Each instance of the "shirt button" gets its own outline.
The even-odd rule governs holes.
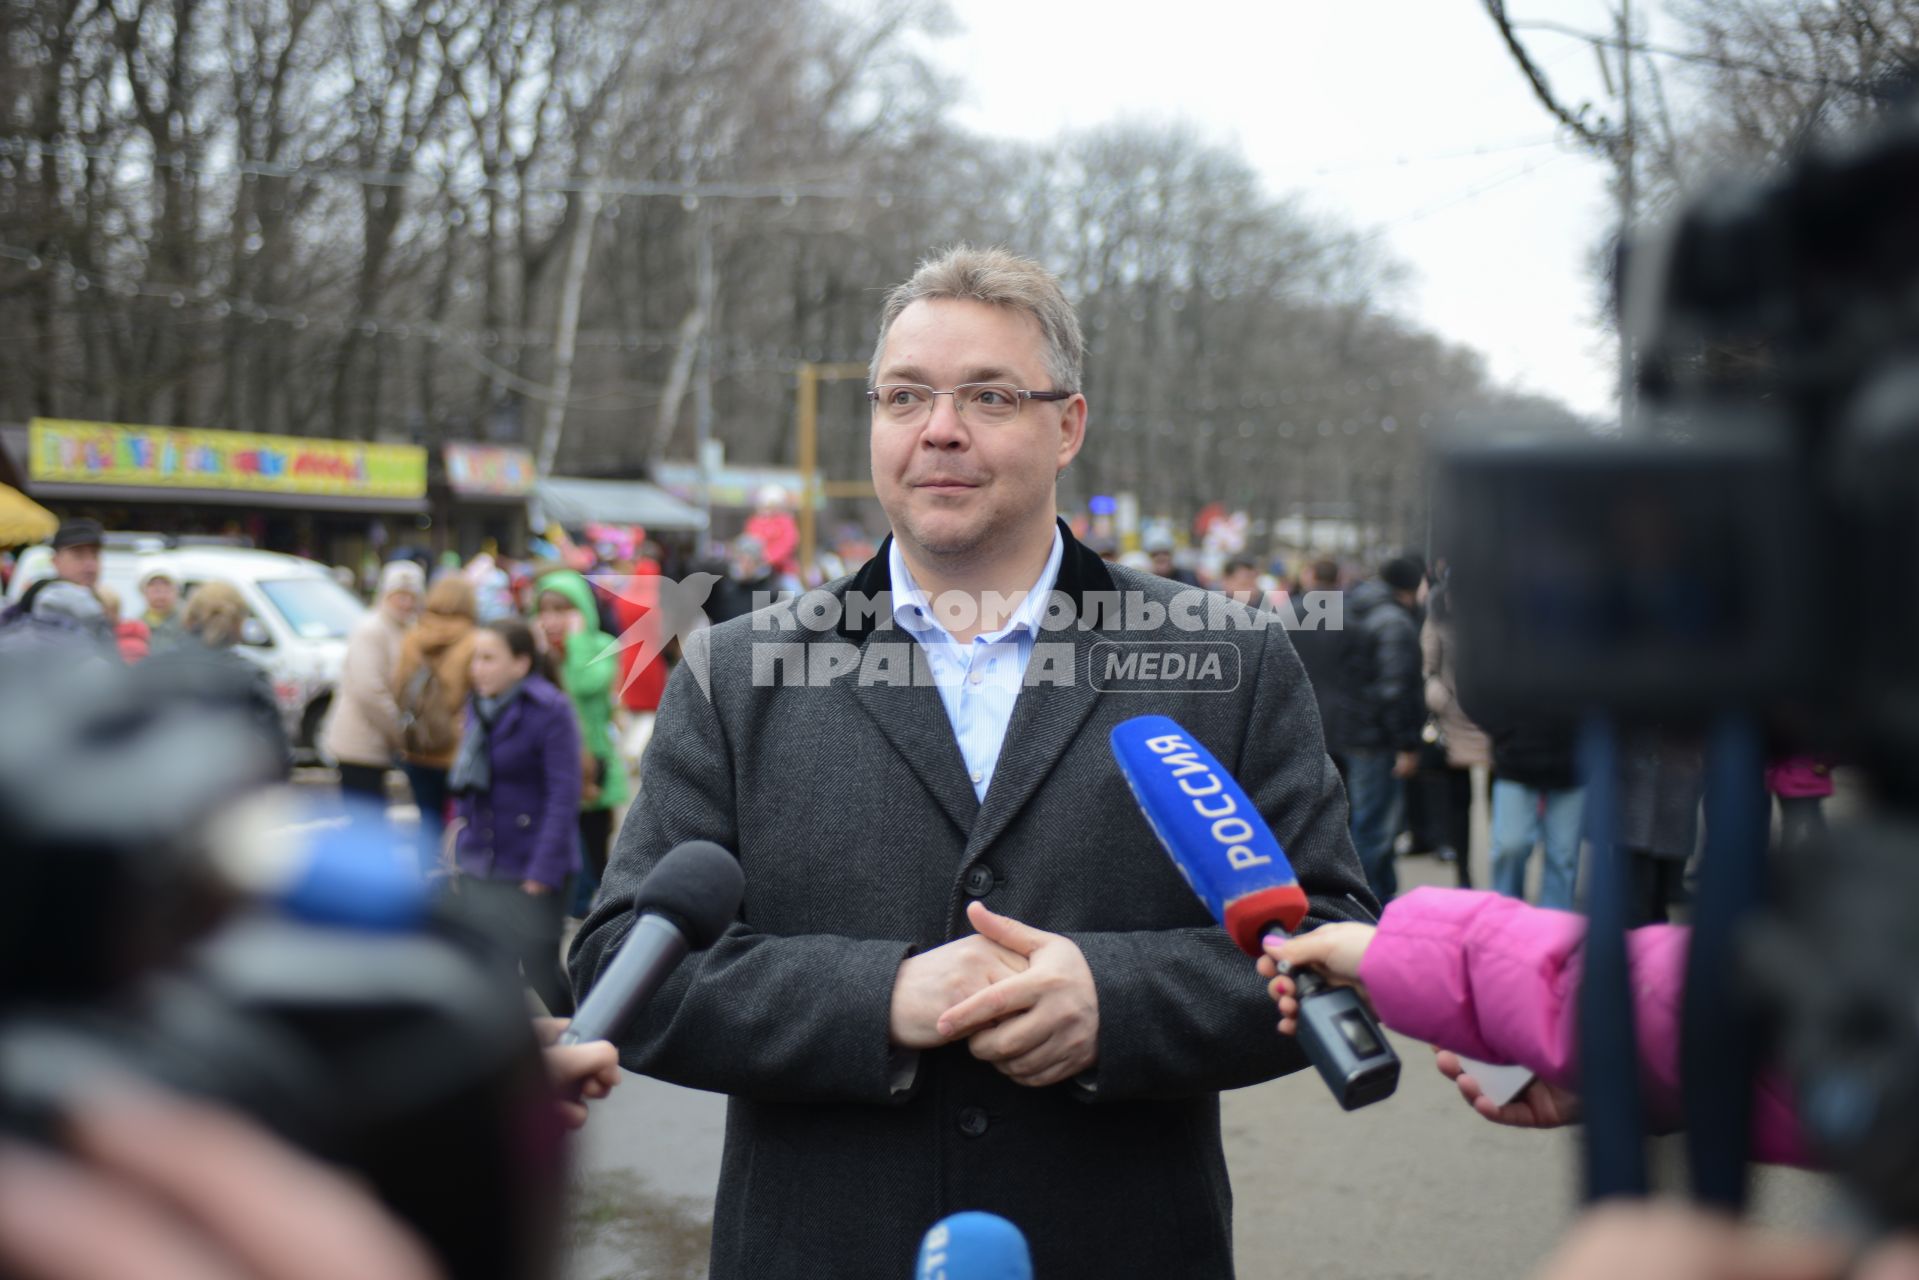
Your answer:
[[[975,864],[966,871],[963,883],[966,893],[974,897],[983,897],[992,891],[998,881],[992,869],[984,864]]]
[[[969,683],[976,686],[982,683],[982,674],[978,672],[972,672],[969,677]]]
[[[986,1133],[991,1124],[984,1109],[969,1106],[960,1109],[958,1116],[958,1127],[962,1135],[971,1138],[978,1138]]]
[[[971,781],[976,785],[980,784],[983,780],[983,771],[975,770],[970,775]]]

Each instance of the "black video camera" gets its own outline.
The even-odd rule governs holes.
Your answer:
[[[1808,1138],[1885,1224],[1919,1227],[1919,948],[1919,445],[1919,103],[1908,102],[1861,136],[1816,148],[1766,179],[1725,183],[1686,202],[1661,230],[1637,240],[1624,252],[1622,322],[1634,346],[1637,401],[1620,436],[1565,443],[1481,439],[1444,455],[1441,551],[1451,560],[1460,703],[1476,713],[1569,716],[1698,730],[1732,717],[1799,751],[1858,764],[1871,785],[1873,817],[1769,863],[1752,849],[1750,893],[1727,947],[1725,1000],[1745,1000],[1760,1059],[1789,1069]]]
[[[244,688],[225,690],[215,664],[182,679],[176,663],[133,667],[59,661],[42,654],[0,661],[0,880],[0,1131],[54,1143],[63,1107],[84,1101],[89,1083],[131,1076],[234,1108],[300,1148],[354,1173],[423,1238],[449,1275],[508,1279],[548,1274],[557,1256],[563,1141],[517,974],[481,937],[438,915],[393,853],[379,816],[366,829],[340,817],[310,821],[299,831],[260,809],[289,794],[263,785],[277,779],[281,760],[259,737]]]

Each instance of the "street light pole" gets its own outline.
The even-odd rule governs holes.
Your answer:
[[[806,361],[797,365],[796,416],[798,435],[798,461],[801,474],[801,508],[798,518],[800,568],[803,576],[811,571],[817,547],[816,505],[820,497],[869,497],[874,495],[870,481],[830,482],[821,487],[818,475],[818,405],[819,385],[822,381],[863,379],[868,376],[868,366],[852,363],[818,363]]]

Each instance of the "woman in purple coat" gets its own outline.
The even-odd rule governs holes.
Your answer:
[[[464,730],[448,779],[460,823],[455,846],[458,890],[516,952],[526,980],[553,1015],[571,1013],[570,990],[560,967],[559,953],[565,883],[580,867],[575,817],[581,788],[580,739],[571,700],[543,674],[533,634],[524,622],[508,617],[478,629],[470,665],[471,685]]]

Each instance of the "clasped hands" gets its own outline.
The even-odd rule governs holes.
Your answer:
[[[889,1026],[891,1041],[898,1047],[922,1051],[966,1039],[971,1053],[1023,1086],[1043,1087],[1067,1080],[1091,1068],[1097,1060],[1099,1016],[1095,984],[1084,955],[1072,940],[996,914],[975,900],[967,909],[976,933],[910,957],[900,966],[892,993]]]

